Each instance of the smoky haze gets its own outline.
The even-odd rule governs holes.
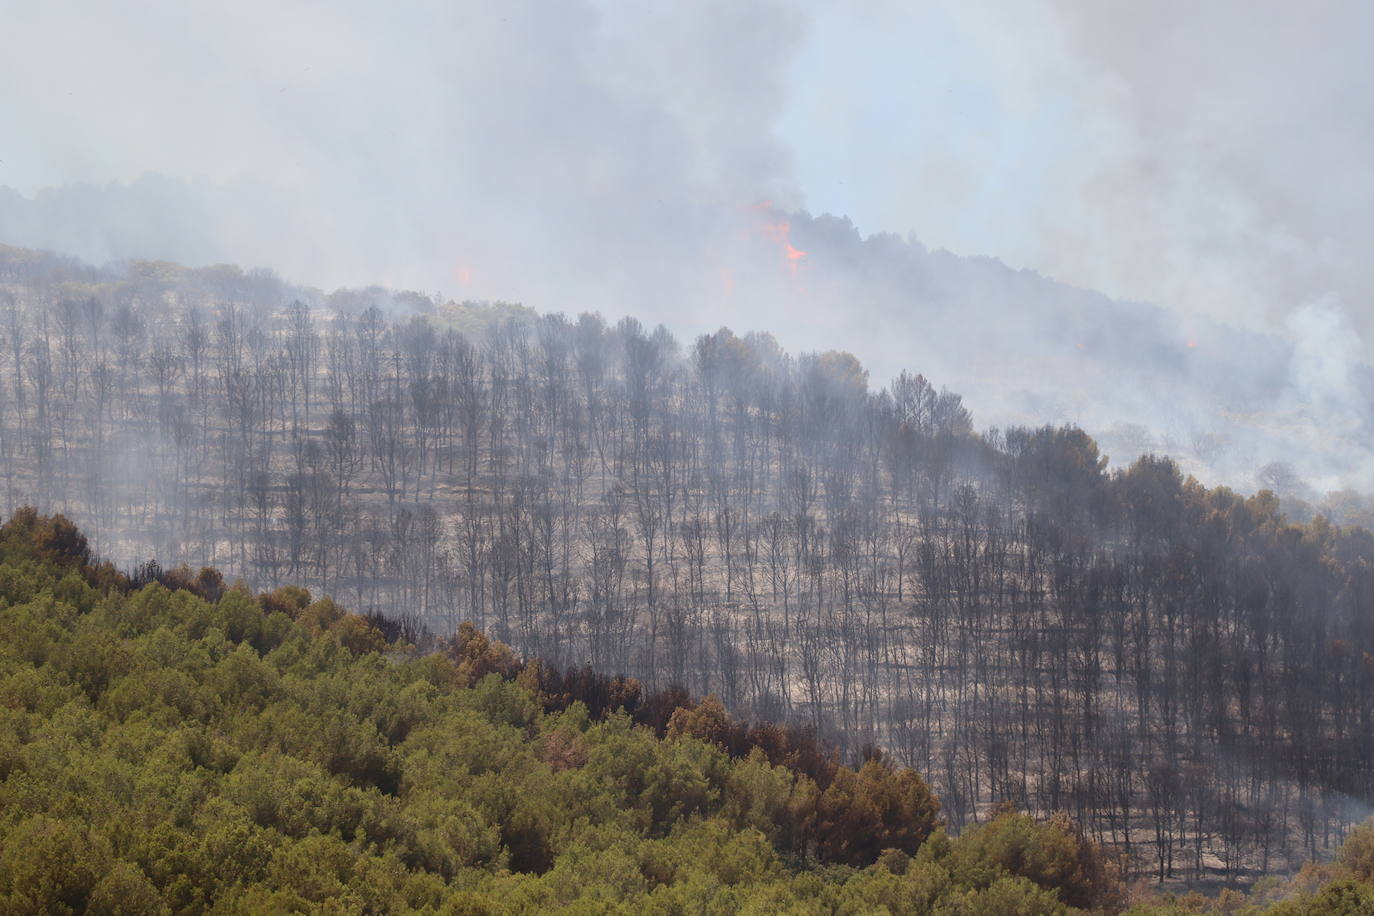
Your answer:
[[[3,75],[22,91],[0,97],[0,115],[11,128],[0,155],[0,242],[65,251],[97,263],[134,258],[269,266],[290,279],[327,288],[378,283],[452,298],[518,300],[542,311],[593,311],[665,322],[685,337],[723,325],[771,330],[792,350],[840,347],[857,353],[880,385],[906,366],[964,393],[980,425],[1051,421],[1084,424],[1120,463],[1143,451],[1168,451],[1205,479],[1256,487],[1259,468],[1279,461],[1320,490],[1374,487],[1368,451],[1368,273],[1361,260],[1374,189],[1361,166],[1372,144],[1358,53],[1371,14],[1358,4],[1280,5],[1137,6],[1044,2],[1009,13],[976,3],[955,12],[875,2],[843,14],[811,4],[519,3],[238,5],[232,15],[149,3],[132,11],[12,4]]]
[[[1374,801],[1374,517],[1370,281],[1362,250],[1374,227],[1364,5],[1229,2],[953,4],[589,0],[376,4],[247,0],[224,10],[152,0],[123,6],[0,1],[0,372],[0,548],[84,558],[73,530],[31,514],[60,512],[88,533],[105,582],[196,591],[222,615],[193,623],[212,659],[243,602],[222,593],[236,579],[313,630],[342,606],[424,649],[474,626],[554,672],[624,674],[646,687],[715,696],[740,721],[794,721],[853,760],[875,748],[929,776],[954,830],[1002,809],[1065,812],[1143,876],[1234,883],[1325,855]],[[80,616],[59,609],[88,591],[72,576],[31,602],[35,637],[73,627],[70,654],[14,627],[24,658],[94,658],[79,680],[97,710],[119,710],[118,642],[86,642],[90,620],[136,625],[107,606]]]

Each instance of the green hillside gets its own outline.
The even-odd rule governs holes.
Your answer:
[[[1042,824],[1009,811],[952,839],[943,829],[938,802],[917,773],[890,768],[874,751],[857,771],[824,754],[807,732],[732,722],[715,701],[694,702],[672,692],[647,697],[632,680],[540,669],[469,628],[427,654],[387,637],[377,624],[292,587],[255,597],[213,573],[144,571],[145,585],[91,559],[83,536],[67,521],[25,510],[0,528],[0,912],[212,912],[1040,913],[1119,909],[1124,895],[1101,856],[1063,816]],[[1368,875],[1370,831],[1347,841],[1344,865],[1305,874],[1307,897],[1288,886],[1257,891],[1292,895],[1285,912],[1329,912],[1338,895],[1352,907],[1374,906]]]

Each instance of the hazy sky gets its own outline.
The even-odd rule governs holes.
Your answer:
[[[379,282],[460,296],[519,298],[539,307],[640,312],[654,318],[690,304],[751,327],[748,304],[722,299],[758,201],[847,215],[862,232],[915,233],[927,246],[996,257],[1083,286],[1283,332],[1293,311],[1318,301],[1368,338],[1372,281],[1364,248],[1374,236],[1374,106],[1369,102],[1367,48],[1374,31],[1374,4],[1237,0],[1138,3],[1065,0],[807,3],[584,0],[481,2],[85,2],[0,0],[0,186],[49,202],[13,242],[64,247],[89,258],[145,256],[269,265],[294,280],[325,286]]]

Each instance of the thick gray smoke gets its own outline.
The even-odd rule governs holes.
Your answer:
[[[1055,0],[1069,54],[1098,87],[1110,87],[1109,112],[1120,133],[1119,151],[1087,188],[1090,214],[1065,241],[1075,245],[1098,239],[1091,249],[1105,261],[1099,280],[1084,274],[1082,280],[1148,295],[1178,307],[1255,322],[1277,319],[1325,295],[1339,296],[1356,326],[1367,333],[1373,326],[1374,279],[1364,250],[1374,227],[1374,180],[1365,164],[1374,145],[1374,111],[1368,95],[1367,37],[1374,28],[1374,6],[1353,2],[1284,3],[1231,0],[1207,4],[1102,2]],[[1101,239],[1139,240],[1134,252]]]
[[[78,17],[60,4],[29,6],[8,24],[30,41],[0,65],[29,93],[0,99],[0,120],[23,145],[0,154],[0,184],[18,184],[24,193],[4,197],[0,233],[9,244],[55,248],[95,261],[132,257],[269,265],[292,278],[330,286],[374,283],[583,308],[655,310],[698,302],[716,241],[731,237],[734,211],[760,198],[799,204],[785,149],[770,131],[782,104],[784,66],[803,34],[800,16],[780,3],[546,3],[518,0],[512,3],[342,4],[310,9],[267,2],[191,15],[178,5],[151,4],[136,11],[87,9]]]
[[[1374,487],[1368,412],[1371,277],[1361,247],[1374,230],[1374,184],[1364,166],[1374,142],[1361,55],[1373,14],[1367,5],[1041,3],[914,7],[875,0],[846,9],[771,1],[695,4],[518,0],[512,3],[238,4],[232,14],[156,3],[116,11],[57,2],[7,10],[8,34],[25,38],[0,56],[0,77],[23,91],[0,94],[0,242],[66,251],[95,262],[133,258],[270,266],[292,280],[328,287],[379,284],[449,297],[518,300],[540,310],[593,311],[666,322],[684,337],[720,326],[769,329],[790,349],[845,347],[863,358],[878,385],[906,366],[964,393],[980,424],[1081,422],[1119,463],[1145,450],[1168,451],[1208,481],[1258,486],[1257,468],[1280,462],[1319,489]],[[804,205],[855,220],[799,214]]]

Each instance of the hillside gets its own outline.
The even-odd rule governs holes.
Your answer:
[[[587,671],[559,673],[525,662],[470,627],[431,653],[386,638],[374,624],[293,586],[254,596],[209,570],[142,585],[91,558],[84,537],[64,519],[21,511],[0,528],[0,907],[16,913],[297,912],[430,913],[609,912],[1055,914],[1120,910],[1124,896],[1099,850],[1063,815],[1042,823],[1008,810],[951,838],[921,776],[872,757],[857,770],[842,765],[805,731],[733,721],[715,701],[643,693],[640,684]],[[1138,915],[1188,912],[1357,913],[1374,903],[1373,822],[1349,836],[1334,867],[1309,867],[1293,882],[1266,881],[1250,896],[1143,898],[1130,911]]]
[[[760,727],[732,754],[714,740],[733,728],[717,704],[640,699],[634,682],[604,680],[619,698],[594,716],[585,702],[545,688],[581,684],[595,695],[597,678],[543,674],[469,628],[437,653],[392,645],[369,622],[292,587],[255,597],[207,572],[174,591],[156,582],[137,588],[109,567],[89,565],[84,540],[65,520],[22,512],[0,529],[0,748],[0,907],[7,912],[306,911],[331,902],[339,912],[532,912],[565,905],[582,912],[777,911],[826,912],[854,905],[909,910],[917,900],[983,910],[985,899],[1066,912],[1059,899],[1091,905],[1115,893],[1093,850],[1064,820],[1041,826],[1011,816],[951,843],[941,828],[938,803],[917,774],[872,759],[856,772],[820,753],[802,734]],[[1011,842],[1029,861],[1000,868],[982,846]],[[652,715],[661,712],[657,729],[634,720]]]
[[[11,251],[5,256],[0,461],[5,509],[30,504],[71,515],[119,565],[212,566],[258,590],[296,584],[391,623],[413,642],[453,636],[462,620],[558,670],[584,667],[637,678],[648,690],[716,694],[734,716],[808,725],[850,761],[870,744],[928,777],[953,828],[983,821],[1006,803],[1045,816],[1067,809],[1091,837],[1127,857],[1128,871],[1162,880],[1246,880],[1328,854],[1374,800],[1373,540],[1366,529],[1290,519],[1278,497],[1201,486],[1169,459],[1152,455],[1114,472],[1093,438],[1073,427],[976,431],[961,397],[911,373],[875,392],[859,360],[841,351],[787,355],[770,336],[718,330],[684,347],[664,328],[534,313],[511,305],[448,304],[376,288],[314,297],[267,274],[142,262],[99,270],[48,256]]]

